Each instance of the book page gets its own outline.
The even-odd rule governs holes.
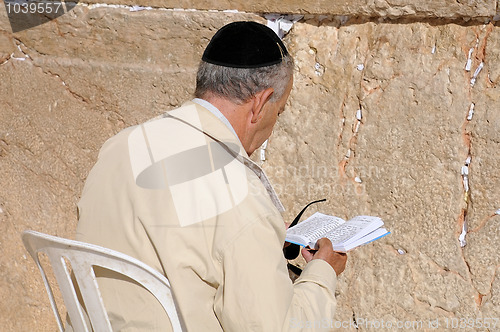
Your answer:
[[[371,242],[381,238],[391,233],[384,228],[379,228],[358,239],[353,241],[348,240],[340,244],[333,245],[333,248],[335,251],[346,252],[361,245],[363,245]]]
[[[366,244],[373,241],[378,239],[390,233],[384,228],[378,228],[372,232],[362,237],[357,240],[354,242],[358,242],[361,244]],[[351,243],[355,241],[349,241],[349,240],[343,243],[347,246]]]
[[[379,227],[383,225],[383,221],[379,217],[365,216],[357,216],[331,231],[326,236],[331,240],[332,244],[351,243],[371,232]]]
[[[317,212],[311,216],[297,225],[287,230],[287,237],[294,237],[294,235],[299,235],[307,239],[309,243],[303,243],[304,246],[310,243],[314,243],[321,238],[326,236],[330,232],[337,227],[338,227],[346,222],[342,219],[337,217],[331,216]]]

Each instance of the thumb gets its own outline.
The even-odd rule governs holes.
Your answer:
[[[329,249],[333,250],[333,247],[331,241],[327,238],[322,238],[318,240],[316,244],[316,249],[319,250],[323,248]]]

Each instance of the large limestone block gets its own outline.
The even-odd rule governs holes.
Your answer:
[[[469,186],[468,205],[466,218],[469,230],[468,243],[464,253],[468,262],[474,285],[479,293],[479,301],[485,305],[485,317],[500,317],[500,307],[492,304],[499,301],[499,294],[494,290],[498,288],[498,268],[500,264],[500,234],[498,225],[500,221],[500,176],[498,172],[498,167],[492,165],[498,165],[498,153],[500,149],[500,117],[498,111],[500,104],[500,94],[497,86],[500,81],[498,75],[498,64],[500,60],[500,50],[498,41],[500,29],[491,27],[479,35],[480,39],[475,55],[477,67],[484,62],[483,79],[479,80],[472,90],[472,100],[475,104],[474,111],[466,128],[468,137],[470,141],[471,158]]]
[[[341,306],[337,320],[350,321],[353,316],[363,320],[400,322],[419,321],[427,325],[439,318],[442,327],[446,318],[497,317],[495,283],[499,257],[498,239],[500,233],[492,216],[499,204],[497,163],[499,117],[496,111],[496,83],[488,73],[495,72],[498,48],[493,40],[498,29],[492,25],[462,26],[453,24],[433,25],[426,23],[389,24],[337,19],[320,21],[312,19],[296,24],[288,40],[297,63],[296,79],[287,110],[280,118],[266,151],[265,167],[289,210],[285,217],[290,221],[303,205],[315,199],[328,198],[328,203],[312,208],[347,218],[360,214],[380,215],[392,233],[385,239],[351,253],[347,271],[341,278],[339,302]],[[463,249],[458,240],[465,220],[474,230],[466,236],[467,244]],[[470,155],[469,190],[465,190],[462,169]],[[470,82],[482,60],[486,64],[473,87]],[[471,120],[467,120],[472,102],[476,102],[476,112]],[[471,50],[471,70],[464,70]],[[368,331],[376,328],[364,325]]]
[[[196,1],[188,0],[184,1],[148,0],[122,0],[114,1],[90,0],[86,3],[93,3],[98,4],[103,3],[118,4],[131,6],[138,5],[147,7],[197,9],[202,10],[236,10],[244,12],[267,13],[327,14],[334,15],[347,15],[373,17],[385,17],[396,18],[401,17],[424,18],[459,18],[494,17],[496,9],[496,0],[476,0],[466,1],[444,0],[425,0],[421,1],[403,0],[392,1],[384,0],[372,0],[330,1],[326,0],[316,1],[308,1],[290,0],[277,2],[269,0],[261,1],[219,1],[212,0]]]
[[[90,110],[71,96],[58,79],[33,66],[28,60],[16,62],[11,61],[1,67],[1,76],[0,87],[5,94],[0,102],[1,115],[0,128],[0,168],[2,172],[0,180],[0,204],[2,211],[0,215],[2,255],[0,259],[0,287],[3,300],[0,306],[3,313],[0,319],[2,327],[11,331],[37,330],[38,324],[50,327],[54,325],[47,299],[39,273],[21,243],[19,234],[26,229],[36,229],[48,233],[66,235],[74,233],[76,198],[76,192],[80,191],[87,171],[95,159],[95,151],[98,139],[103,137],[99,130],[106,119],[85,115]]]
[[[123,128],[146,120],[180,104],[191,97],[194,86],[196,68],[205,45],[216,30],[224,24],[234,20],[260,20],[259,16],[248,14],[186,13],[170,11],[153,11],[131,12],[127,9],[78,6],[72,12],[46,24],[12,35],[5,11],[0,11],[0,173],[0,242],[3,254],[0,259],[0,327],[6,331],[54,331],[56,326],[39,272],[22,245],[20,235],[24,229],[33,229],[59,236],[73,238],[76,226],[76,207],[86,176],[96,160],[98,152],[104,141]]]

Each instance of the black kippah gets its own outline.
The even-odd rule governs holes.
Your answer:
[[[288,55],[288,51],[283,43],[273,30],[264,25],[254,22],[233,22],[223,27],[215,34],[206,48],[202,57],[203,61],[213,64],[227,67],[242,68],[255,68],[268,66],[280,63],[284,56]]]

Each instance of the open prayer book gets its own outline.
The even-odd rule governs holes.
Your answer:
[[[346,252],[358,246],[371,242],[384,236],[390,233],[386,229],[381,227],[384,224],[381,218],[370,216],[357,216],[347,221],[337,217],[317,212],[305,220],[287,230],[285,241],[314,249],[317,241],[321,238],[326,237],[332,242],[334,251]]]

